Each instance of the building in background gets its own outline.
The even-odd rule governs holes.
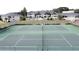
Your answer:
[[[42,19],[40,20],[44,20],[48,18],[49,17],[54,19],[54,20],[58,19],[58,15],[59,15],[58,13],[54,14],[53,11],[54,10],[48,10],[50,11],[46,10],[41,10],[43,11],[33,11],[27,12],[27,18],[29,18],[29,20],[38,20]],[[72,11],[63,11],[63,12],[59,14],[62,15],[63,17],[63,19],[72,21],[79,20],[79,13],[75,13],[74,10],[70,10]],[[21,15],[20,12],[13,12],[15,13],[10,13],[3,15],[2,16],[3,21],[15,21],[20,20]],[[38,19],[38,18],[39,18],[39,19]]]
[[[58,19],[58,14],[51,14],[51,18],[55,19],[54,20]]]
[[[63,19],[72,21],[79,20],[79,13],[75,13],[74,10],[72,11],[63,11],[63,13],[61,14],[63,17]]]
[[[31,11],[29,12],[27,12],[27,18],[35,18],[35,12]]]
[[[5,21],[11,21],[9,22],[14,21],[20,20],[20,17],[21,15],[17,13],[9,13],[1,16],[4,22]]]

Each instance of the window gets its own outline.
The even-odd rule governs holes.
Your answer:
[[[64,16],[62,17],[67,18],[69,16]]]
[[[78,16],[75,16],[75,18],[79,18],[79,14]]]

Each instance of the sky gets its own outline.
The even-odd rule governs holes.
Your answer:
[[[33,11],[46,10],[51,10],[55,8],[62,7],[68,7],[72,9],[73,8],[74,9],[79,8],[79,0],[0,0],[0,14],[4,14],[12,12],[18,12],[22,10],[24,6],[25,8],[26,6],[27,11]]]

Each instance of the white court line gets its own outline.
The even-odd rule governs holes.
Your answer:
[[[22,36],[19,40],[18,39],[14,45],[15,46],[22,40],[24,39],[21,39],[25,36]]]
[[[36,47],[38,46],[0,46],[1,47],[8,47],[6,48],[11,47],[33,47],[31,48]]]
[[[62,35],[61,35],[65,41],[69,44],[70,47],[72,47],[72,44]]]
[[[10,34],[8,34],[8,35],[0,39],[0,41],[1,41],[8,37]]]
[[[8,33],[7,35],[6,34],[3,34],[7,36],[5,36],[6,37],[0,38],[0,41],[5,39],[6,38],[10,35],[12,35]],[[7,30],[5,31],[10,31],[8,30]],[[8,27],[8,29],[9,29],[9,28]]]

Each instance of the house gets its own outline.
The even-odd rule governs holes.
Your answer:
[[[54,20],[58,19],[58,14],[51,14],[51,18],[55,19]]]
[[[14,21],[20,20],[20,17],[21,15],[17,13],[9,13],[1,16],[4,22],[5,21],[11,21],[9,22]]]
[[[33,14],[27,14],[27,17],[30,18],[35,18],[35,15]]]
[[[27,17],[30,18],[35,18],[35,12],[31,11],[29,12],[27,12]]]
[[[73,11],[63,11],[63,13],[61,14],[63,17],[63,19],[72,21],[79,20],[79,13],[74,13],[74,9]]]

